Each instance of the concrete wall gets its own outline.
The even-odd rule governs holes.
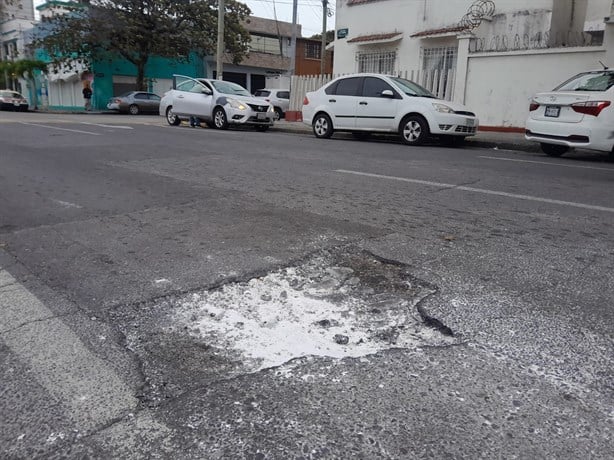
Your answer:
[[[577,73],[599,67],[598,61],[605,59],[606,52],[604,48],[567,48],[563,49],[540,50],[500,53],[486,53],[469,55],[467,77],[464,99],[466,105],[477,113],[483,126],[524,128],[530,99],[536,92],[549,91]]]
[[[457,25],[475,0],[428,0],[424,1],[392,0],[384,0],[355,5],[348,5],[348,0],[337,0],[336,9],[336,30],[348,28],[348,36],[343,39],[336,39],[334,43],[334,73],[351,73],[357,70],[355,55],[358,50],[381,49],[398,51],[398,70],[419,70],[420,47],[427,41],[409,38],[414,33]],[[553,3],[560,0],[496,0],[495,19],[484,21],[479,30],[479,35],[494,35],[523,34],[532,31],[549,31]],[[348,43],[352,38],[363,35],[389,33],[394,31],[403,32],[403,39],[396,43],[375,45]],[[430,39],[428,46],[440,46],[439,43],[432,43]]]

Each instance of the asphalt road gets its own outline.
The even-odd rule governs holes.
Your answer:
[[[16,114],[0,112],[0,450],[3,458],[354,458],[611,458],[614,447],[614,312],[614,165],[598,155],[574,154],[557,160],[527,152],[427,146],[411,149],[392,140],[353,141],[343,136],[321,141],[307,134],[170,127],[158,116]]]

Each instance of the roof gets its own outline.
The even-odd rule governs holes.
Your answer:
[[[455,26],[450,26],[442,28],[426,30],[427,31],[418,32],[411,35],[411,37],[425,37],[439,35],[446,35],[463,32],[469,30],[466,26],[454,25]]]
[[[254,16],[250,16],[244,21],[243,26],[252,34],[257,35],[259,34],[273,36],[277,36],[279,30],[279,34],[283,37],[292,37],[292,23],[281,21],[276,21],[273,19],[263,18]],[[296,28],[297,36],[301,37],[301,25],[297,24]]]
[[[402,32],[395,31],[395,32],[376,34],[364,35],[355,37],[347,41],[347,43],[375,42],[378,41],[390,40],[402,35]]]
[[[352,6],[352,5],[356,5],[368,3],[380,1],[383,1],[381,0],[348,0],[347,5]]]

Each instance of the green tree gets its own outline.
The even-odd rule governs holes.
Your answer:
[[[158,56],[187,62],[192,51],[201,56],[215,54],[217,39],[217,0],[94,0],[90,2],[71,3],[67,8],[69,13],[55,16],[48,21],[40,37],[35,40],[32,46],[42,48],[49,54],[56,68],[63,64],[69,68],[76,62],[88,64],[94,61],[123,57],[137,68],[137,90],[146,90],[145,67],[151,57]],[[234,0],[225,0],[225,46],[234,63],[239,63],[248,51],[250,33],[241,25],[251,12],[247,6]]]

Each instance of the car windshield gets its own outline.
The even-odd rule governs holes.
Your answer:
[[[0,97],[15,98],[22,98],[21,94],[15,92],[7,91],[0,91]]]
[[[232,95],[251,96],[249,92],[246,89],[239,85],[234,83],[219,80],[215,80],[210,82],[218,92],[224,94]]]
[[[244,88],[240,85],[238,85],[229,81],[217,80],[212,80],[211,83],[218,93],[229,94],[235,96],[250,96],[249,91]]]
[[[395,77],[391,77],[391,79],[401,91],[410,96],[426,97],[431,98],[437,98],[433,94],[424,88],[417,84],[411,81],[401,78]]]
[[[572,78],[558,87],[553,90],[555,91],[606,91],[614,85],[614,72],[610,71],[599,71],[597,72],[589,72],[580,74]]]

